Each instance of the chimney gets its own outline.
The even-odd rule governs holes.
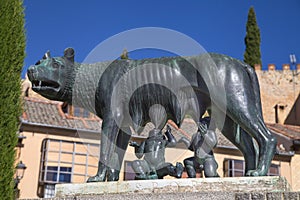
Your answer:
[[[268,70],[271,71],[275,70],[276,69],[275,64],[268,64]]]
[[[25,78],[23,81],[22,79],[21,88],[22,93],[21,93],[23,97],[29,97],[31,92],[31,83],[28,78],[27,74],[26,73]]]
[[[255,71],[260,71],[261,69],[261,65],[259,64],[255,64],[254,67]]]
[[[283,64],[282,66],[282,70],[287,71],[285,70],[290,70],[290,65],[288,64]]]
[[[300,64],[297,64],[296,67],[297,70],[300,71]]]
[[[275,112],[275,123],[282,124],[283,124],[286,116],[285,113],[285,108],[288,106],[282,103],[279,103],[274,106]]]

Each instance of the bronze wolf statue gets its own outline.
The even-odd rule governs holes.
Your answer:
[[[139,131],[150,121],[148,110],[155,104],[162,105],[167,115],[160,127],[161,129],[168,119],[173,120],[179,127],[186,113],[190,112],[196,122],[202,117],[206,110],[211,109],[212,119],[223,135],[231,141],[243,154],[246,164],[246,176],[261,176],[266,175],[276,148],[276,139],[267,128],[263,120],[258,79],[254,70],[246,64],[228,56],[211,53],[203,55],[184,57],[171,57],[136,60],[117,60],[110,62],[102,62],[91,64],[81,64],[74,61],[75,51],[71,48],[67,48],[62,57],[51,57],[49,52],[35,64],[29,67],[27,72],[34,91],[49,99],[66,102],[90,110],[102,119],[100,158],[97,175],[89,178],[88,182],[106,181],[118,181],[120,169],[130,136],[130,126]],[[185,96],[183,99],[192,101],[186,102],[180,100],[180,96]]]

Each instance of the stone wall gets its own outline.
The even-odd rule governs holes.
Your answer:
[[[266,71],[256,70],[260,85],[262,105],[264,118],[265,122],[270,123],[276,123],[275,116],[275,106],[278,105],[278,123],[283,123],[288,115],[291,111],[294,105],[295,100],[298,98],[300,90],[300,75],[296,76],[293,76],[293,70],[270,70]]]

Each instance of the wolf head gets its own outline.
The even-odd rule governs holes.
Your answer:
[[[52,100],[72,102],[72,87],[74,83],[75,78],[74,49],[70,48],[66,48],[64,52],[64,57],[51,57],[49,51],[45,53],[44,57],[40,60],[34,65],[30,66],[27,71],[28,78],[32,83],[32,89],[36,92],[47,98]]]

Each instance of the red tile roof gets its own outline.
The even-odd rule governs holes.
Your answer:
[[[300,126],[289,125],[281,124],[272,124],[268,123],[267,126],[270,130],[278,134],[284,135],[285,136],[291,139],[295,140],[299,140],[300,138]]]
[[[22,122],[25,123],[45,125],[50,125],[56,127],[75,129],[74,128],[85,130],[89,130],[100,131],[101,129],[101,120],[93,118],[92,119],[82,118],[71,118],[64,114],[61,108],[62,102],[44,100],[33,98],[25,98],[24,107],[24,111],[22,117]]]

